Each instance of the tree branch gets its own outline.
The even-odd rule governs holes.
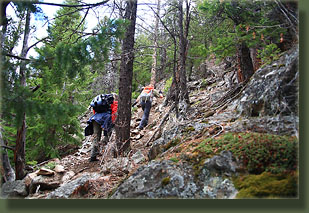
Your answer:
[[[107,0],[93,4],[86,4],[76,5],[60,4],[56,3],[44,2],[33,2],[33,4],[40,4],[53,6],[66,7],[75,7],[73,8],[82,7],[94,7],[102,5],[107,3],[110,0]]]
[[[32,61],[30,59],[18,56],[7,53],[6,56],[14,58],[21,60],[28,61]]]
[[[14,147],[12,147],[4,145],[0,145],[2,148],[8,149],[14,151]]]
[[[29,47],[28,46],[27,52],[32,48],[38,44],[38,43],[42,42],[48,38],[49,37],[45,37],[45,38],[39,40],[33,44]]]

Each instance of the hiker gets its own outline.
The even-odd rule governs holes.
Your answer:
[[[148,124],[148,122],[149,116],[152,103],[153,96],[162,98],[163,96],[161,92],[157,92],[152,84],[149,85],[143,88],[143,90],[136,100],[134,104],[134,105],[138,103],[139,102],[142,108],[144,113],[143,114],[142,119],[138,127],[140,131],[141,130]]]
[[[112,94],[114,98],[114,100],[112,104],[111,105],[111,111],[112,109],[111,116],[113,127],[115,122],[115,121],[117,117],[118,101],[118,95],[116,93],[112,93]]]
[[[102,131],[103,130],[104,137],[103,138],[103,143],[106,144],[109,140],[109,136],[113,127],[113,123],[116,117],[118,102],[117,100],[118,98],[116,94],[102,94],[95,97],[92,101],[90,105],[93,109],[94,116],[93,114],[88,121],[87,120],[88,125],[85,130],[85,136],[89,135],[94,134],[94,139],[92,142],[90,162],[98,161],[97,156],[99,153],[99,143],[101,139]]]

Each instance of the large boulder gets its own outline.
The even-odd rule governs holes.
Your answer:
[[[281,56],[279,60],[275,61],[271,64],[265,66],[256,71],[250,80],[237,102],[237,111],[242,115],[246,117],[271,116],[282,115],[280,116],[294,115],[298,113],[298,65],[299,51],[297,46]]]
[[[111,197],[116,199],[125,198],[213,198],[225,199],[230,198],[234,198],[237,192],[231,180],[228,179],[225,175],[226,172],[231,173],[235,172],[236,170],[231,153],[222,153],[217,159],[206,162],[199,172],[195,171],[191,165],[184,163],[175,164],[173,161],[152,161],[147,165],[141,167],[118,187]],[[209,163],[214,161],[218,161],[215,164]],[[217,172],[211,171],[214,167]]]
[[[173,197],[188,198],[193,197],[197,190],[197,186],[194,182],[194,178],[192,170],[184,165],[179,166],[174,164],[170,161],[165,161],[159,162],[155,161],[151,161],[149,164],[141,167],[132,175],[128,179],[122,183],[111,197],[116,199],[123,198],[162,198]]]
[[[1,194],[1,198],[23,198],[27,196],[28,194],[26,185],[24,180],[17,180],[15,181],[10,182],[6,182],[2,185]]]

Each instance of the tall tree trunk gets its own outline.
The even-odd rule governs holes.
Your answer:
[[[186,74],[186,57],[187,41],[187,37],[185,33],[187,34],[187,28],[184,33],[183,24],[183,15],[184,17],[183,10],[183,0],[179,0],[178,9],[179,18],[178,16],[179,39],[179,65],[180,85],[180,101],[184,101],[188,104],[190,103],[187,89]]]
[[[22,114],[22,122],[20,127],[18,128],[17,133],[16,144],[14,154],[15,167],[16,177],[17,180],[23,179],[25,175],[25,156],[26,134],[26,114],[24,111]],[[31,14],[30,9],[27,9],[26,15],[26,19],[24,35],[23,44],[21,53],[21,57],[26,58],[28,50],[28,43],[30,31],[30,20]],[[20,66],[20,80],[21,86],[26,87],[26,62],[23,61]]]
[[[254,74],[254,70],[251,57],[250,55],[250,51],[246,44],[243,41],[239,46],[237,55],[238,57],[238,81],[239,83],[247,80]]]
[[[155,15],[156,19],[155,17],[154,41],[154,45],[152,59],[153,60],[151,72],[151,76],[150,85],[151,83],[154,87],[156,86],[157,76],[157,62],[158,44],[158,33],[159,23],[160,5],[160,0],[157,0],[157,12],[156,10],[157,15]]]
[[[167,60],[166,47],[165,48],[164,44],[162,48],[160,48],[160,59],[161,57],[160,64],[160,68],[161,69],[157,70],[157,80],[159,81],[163,79],[164,77],[164,72],[166,68],[167,64]]]
[[[116,129],[117,145],[120,153],[124,151],[130,146],[130,132],[131,110],[131,106],[132,84],[133,71],[134,51],[134,42],[135,28],[136,18],[137,4],[137,0],[127,0],[126,5],[125,19],[129,20],[129,24],[126,30],[125,37],[122,44],[122,52],[120,68],[119,89],[119,97],[118,114],[116,124]]]

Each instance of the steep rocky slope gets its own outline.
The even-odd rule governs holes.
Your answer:
[[[282,55],[279,60],[260,68],[248,82],[241,84],[235,84],[233,72],[225,72],[224,65],[211,63],[207,66],[212,72],[207,78],[189,82],[191,107],[188,112],[184,113],[177,119],[174,112],[170,112],[170,106],[162,107],[163,99],[156,99],[152,108],[148,126],[142,131],[136,130],[142,114],[141,108],[134,109],[131,128],[131,150],[127,157],[110,158],[97,162],[88,162],[92,137],[86,137],[78,151],[61,159],[54,159],[40,165],[51,169],[42,169],[28,175],[24,180],[4,185],[2,189],[2,197],[19,196],[29,198],[128,198],[235,198],[239,193],[236,179],[242,175],[248,175],[248,166],[244,159],[236,156],[234,139],[246,137],[262,138],[263,135],[250,135],[252,133],[282,135],[288,136],[293,139],[297,147],[298,125],[298,48],[294,48]],[[291,196],[296,196],[297,192],[296,173],[292,188],[293,193],[282,195]],[[81,124],[84,128],[91,113],[89,110],[81,119]],[[289,164],[296,172],[297,159],[288,159]],[[268,168],[268,163],[264,162],[263,168],[258,164],[259,169]],[[167,120],[160,126],[161,120],[168,114]],[[161,82],[157,87],[162,90],[165,82]],[[297,149],[293,150],[293,156],[297,157]],[[102,152],[106,147],[101,146]],[[248,135],[239,135],[243,133]]]

